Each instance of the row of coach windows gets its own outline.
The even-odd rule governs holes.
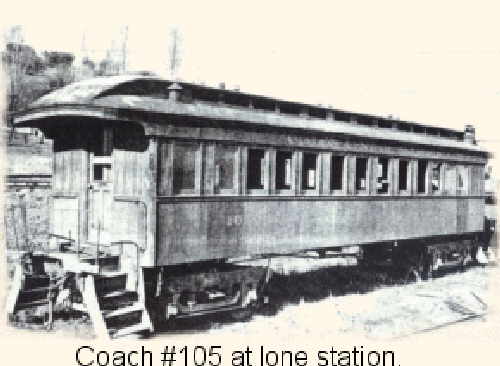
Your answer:
[[[338,154],[322,154],[317,152],[254,148],[246,148],[246,174],[241,175],[248,193],[268,190],[271,182],[276,194],[296,193],[299,184],[300,191],[306,194],[330,193],[351,194],[377,194],[381,195],[436,194],[452,195],[461,194],[481,194],[481,166],[466,166],[458,164],[421,159],[396,159],[380,156],[346,156]],[[213,193],[218,194],[237,194],[242,183],[240,179],[241,163],[243,148],[220,144],[213,144],[210,150],[203,152],[199,143],[189,142],[175,142],[173,158],[173,194],[197,194],[201,193],[202,180],[213,179]],[[214,168],[209,175],[202,166],[202,161],[209,165],[209,159]]]

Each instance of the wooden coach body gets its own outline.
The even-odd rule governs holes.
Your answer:
[[[53,207],[53,233],[74,238],[80,243],[132,240],[142,248],[141,266],[149,267],[246,256],[290,253],[305,250],[437,237],[450,241],[458,238],[472,238],[484,229],[484,170],[488,155],[466,133],[245,94],[237,92],[138,76],[122,76],[89,80],[68,86],[41,99],[15,118],[16,125],[37,127],[54,140]]]

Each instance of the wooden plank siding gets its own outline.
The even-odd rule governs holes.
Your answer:
[[[420,149],[408,146],[377,145],[354,141],[316,138],[309,136],[284,136],[251,132],[246,133],[213,129],[199,130],[185,127],[182,134],[173,136],[125,137],[114,148],[112,158],[112,186],[113,202],[109,209],[112,220],[112,240],[130,240],[138,243],[143,250],[140,261],[143,266],[166,265],[204,260],[273,253],[289,253],[299,250],[368,243],[385,240],[402,240],[416,237],[478,232],[482,230],[484,209],[483,192],[484,159],[463,152]],[[90,152],[83,149],[64,149],[54,154],[54,215],[57,220],[54,228],[63,235],[77,236],[83,244],[88,238],[88,209],[91,205],[88,189],[91,165]],[[200,149],[192,150],[195,158],[193,189],[174,190],[175,145],[182,141],[195,142]],[[432,194],[432,165],[441,162],[441,177],[447,164],[458,172],[459,166],[466,166],[468,192]],[[216,186],[216,162],[220,146],[232,146],[234,154],[235,179],[232,190],[220,191]],[[247,175],[256,173],[248,170],[249,149],[264,150],[263,189],[247,190]],[[291,151],[293,183],[289,189],[276,190],[277,152],[282,150]],[[303,187],[303,167],[305,153],[317,155],[315,189]],[[332,156],[344,156],[342,171],[342,189],[334,192],[331,188]],[[356,160],[359,156],[367,158],[366,189],[363,193],[356,193]],[[378,194],[378,164],[381,157],[388,158],[387,177],[390,183],[388,193]],[[398,163],[401,158],[408,161],[409,189],[407,193],[399,193]],[[426,183],[427,193],[419,194],[417,189],[418,159],[427,159]]]
[[[483,223],[481,208],[484,203],[477,182],[473,184],[471,180],[479,180],[482,163],[464,164],[471,167],[468,196],[446,195],[441,192],[432,194],[431,177],[433,163],[445,161],[422,150],[391,156],[383,146],[365,146],[357,152],[290,146],[273,146],[238,143],[238,195],[217,195],[214,190],[214,152],[220,140],[196,139],[201,145],[202,154],[200,158],[202,174],[197,177],[197,186],[201,187],[199,194],[188,196],[175,194],[172,189],[173,180],[172,161],[175,138],[159,138],[158,143],[158,180],[156,265],[167,265],[205,260],[271,253],[290,253],[299,250],[359,244],[390,240],[403,240],[425,236],[444,235],[481,231]],[[265,150],[264,189],[250,193],[247,189],[247,161],[249,148],[261,148]],[[293,151],[294,190],[281,193],[276,190],[276,151],[282,149]],[[302,185],[302,165],[304,153],[317,153],[317,190],[305,194]],[[342,191],[331,192],[331,156],[344,155]],[[367,193],[357,194],[355,188],[356,160],[359,156],[367,157]],[[389,192],[382,194],[377,193],[378,161],[380,157],[389,157],[388,168]],[[399,159],[408,160],[409,192],[399,193]],[[426,193],[417,193],[418,158],[427,159]],[[468,161],[468,156],[448,155],[452,161]],[[444,163],[440,175],[444,177]]]
[[[158,150],[157,140],[153,138],[147,139],[139,139],[129,138],[127,144],[115,148],[113,152],[114,186],[114,202],[113,207],[114,217],[113,238],[116,242],[129,240],[138,244],[142,248],[141,261],[142,266],[154,266],[156,227],[156,197],[158,193],[172,193],[164,190],[169,188],[157,186],[157,180],[158,158],[168,160],[168,150]],[[135,257],[135,247],[129,246],[124,248],[131,256]],[[172,164],[163,164],[163,170]],[[164,173],[160,169],[160,174]]]
[[[86,189],[88,182],[88,152],[82,149],[69,150],[55,151],[53,155],[53,169],[52,182],[53,190],[51,204],[52,208],[52,212],[50,233],[69,237],[82,243],[86,241],[86,231],[87,219],[85,214],[86,200]]]
[[[392,199],[388,198],[377,200],[360,199],[344,200],[321,200],[310,198],[302,200],[285,199],[279,200],[233,200],[203,201],[162,200],[158,203],[159,225],[157,265],[166,265],[203,260],[269,253],[292,253],[299,250],[361,244],[382,241],[410,239],[424,236],[445,235],[481,231],[483,223],[481,213],[476,214],[474,209],[481,209],[482,200],[449,198]],[[464,210],[469,209],[468,215]]]

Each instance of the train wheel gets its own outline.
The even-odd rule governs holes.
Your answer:
[[[479,246],[475,245],[471,248],[471,259],[473,264],[478,264],[478,247]]]
[[[461,255],[460,272],[465,272],[468,261],[468,251],[465,249],[461,251]]]
[[[408,270],[406,278],[406,282],[420,282],[422,278],[421,277],[421,272],[415,266],[411,266]]]
[[[241,304],[242,308],[231,311],[230,314],[231,318],[236,321],[242,321],[249,320],[252,316],[256,307],[257,295],[255,288],[255,286],[248,286],[237,284],[233,286],[233,294],[237,291],[241,291],[243,296]]]
[[[425,256],[424,261],[422,273],[422,276],[424,280],[428,280],[433,278],[434,274],[434,267],[435,265],[436,257],[433,253],[429,253],[429,254]]]
[[[246,307],[241,309],[235,310],[230,312],[230,317],[235,321],[246,321],[251,319],[253,315],[255,308],[254,306],[250,305]]]

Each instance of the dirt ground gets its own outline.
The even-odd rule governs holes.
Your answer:
[[[261,314],[254,315],[250,321],[237,323],[212,323],[209,333],[225,333],[232,332],[252,334],[264,334],[283,338],[283,334],[291,339],[308,334],[331,336],[335,334],[350,336],[360,335],[373,340],[384,340],[395,339],[448,322],[456,321],[468,316],[484,313],[488,309],[486,305],[490,298],[488,290],[493,267],[473,267],[463,272],[451,272],[433,280],[394,285],[372,284],[376,288],[362,293],[333,294],[323,299],[312,301],[302,297],[297,304],[286,304],[282,309],[272,316]]]
[[[178,334],[206,334],[217,335],[237,333],[251,337],[264,333],[270,340],[274,337],[285,340],[312,334],[316,337],[355,336],[375,340],[387,340],[396,339],[449,322],[456,321],[468,316],[481,315],[490,310],[487,306],[491,301],[492,292],[488,291],[493,273],[498,273],[497,266],[483,267],[479,266],[469,267],[463,272],[453,270],[429,281],[417,281],[410,279],[403,273],[388,273],[381,270],[368,273],[358,266],[325,267],[310,259],[295,259],[286,265],[287,274],[274,274],[267,290],[270,302],[257,310],[251,318],[243,321],[235,321],[225,314],[215,316],[167,323],[157,327],[153,337]],[[93,338],[93,329],[87,317],[56,314],[52,332],[71,335],[78,338]],[[305,263],[313,264],[313,271],[297,270],[306,268]],[[278,266],[278,273],[283,273],[283,259]]]
[[[270,339],[292,340],[310,334],[316,337],[359,337],[376,341],[394,340],[450,322],[458,321],[466,317],[482,315],[491,310],[487,305],[491,300],[490,282],[493,274],[498,272],[496,266],[480,267],[482,266],[468,267],[464,272],[451,270],[431,280],[418,282],[408,278],[402,273],[387,274],[383,272],[367,273],[357,267],[329,268],[322,268],[309,272],[284,275],[275,275],[271,281],[268,291],[270,303],[256,311],[252,317],[245,321],[229,320],[227,316],[221,315],[208,319],[192,319],[187,321],[170,323],[163,329],[157,329],[155,336],[170,334],[186,334],[205,333],[213,335],[244,334],[251,338],[263,334]]]

